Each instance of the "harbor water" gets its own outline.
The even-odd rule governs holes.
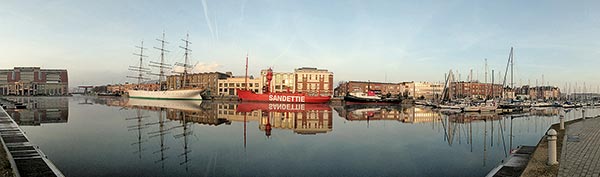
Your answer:
[[[499,115],[495,113],[461,113],[445,114],[427,107],[409,106],[354,105],[338,106],[310,104],[224,103],[201,101],[170,101],[130,99],[117,97],[94,97],[74,96],[70,97],[54,97],[12,98],[29,104],[28,109],[8,111],[29,137],[66,176],[483,176],[506,159],[518,145],[536,145],[550,125],[559,121],[559,115],[563,114],[569,120],[582,117],[581,109],[564,110],[560,108],[538,108],[525,113],[508,115]],[[585,116],[593,116],[600,114],[599,109],[585,108]]]

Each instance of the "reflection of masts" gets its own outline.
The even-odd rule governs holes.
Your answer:
[[[486,164],[486,160],[487,146],[487,118],[484,118],[484,145],[483,166],[487,165]]]
[[[142,116],[141,110],[140,109],[136,109],[136,117],[128,118],[125,119],[128,120],[137,120],[137,124],[136,125],[128,126],[128,131],[137,130],[138,133],[137,142],[130,144],[133,145],[138,145],[138,150],[135,152],[133,153],[138,153],[140,159],[142,158],[141,154],[143,150],[141,144],[145,141],[142,141],[141,130],[146,128],[148,127],[142,124],[142,119],[148,116]]]
[[[490,144],[491,146],[489,147],[493,147],[494,142],[493,144],[494,132],[494,122],[493,118],[489,121],[491,121],[491,133]]]
[[[182,122],[183,132],[182,134],[174,135],[175,138],[179,138],[183,137],[184,139],[184,151],[183,153],[179,155],[179,157],[184,156],[184,161],[179,164],[181,165],[185,164],[186,166],[186,171],[188,171],[188,163],[190,160],[189,158],[188,160],[188,155],[191,151],[192,150],[188,150],[188,135],[191,134],[191,131],[188,131],[188,126],[186,118],[186,113],[185,111],[181,111]]]
[[[267,115],[267,122],[265,126],[265,134],[267,137],[268,139],[271,135],[271,132],[272,128],[270,122],[270,113],[268,112],[261,112],[264,114],[266,113]]]
[[[513,134],[513,118],[514,117],[510,116],[510,134],[509,147],[511,148],[508,148],[512,150]]]
[[[246,144],[247,140],[246,142],[247,134],[247,112],[244,112],[244,121],[243,130],[244,128],[243,136],[244,150],[246,150]]]
[[[165,127],[164,122],[165,124],[163,113],[163,109],[162,109],[158,112],[159,117],[159,121],[155,123],[149,123],[145,125],[148,125],[159,124],[159,131],[154,132],[150,132],[147,134],[155,134],[148,137],[151,138],[156,137],[160,137],[160,149],[157,151],[153,152],[153,154],[159,153],[160,151],[161,157],[159,160],[155,161],[155,163],[161,162],[161,166],[164,170],[164,161],[169,157],[165,157],[163,152],[169,149],[169,147],[165,147],[165,140],[164,135],[169,133],[168,130],[170,129],[165,129]]]
[[[472,137],[473,139],[472,134],[472,120],[470,120],[469,123],[469,136],[470,148],[470,152],[473,152],[473,144]]]
[[[505,140],[503,132],[504,130],[502,128],[502,121],[499,120],[498,123],[499,121],[500,131],[501,134],[500,134],[502,138],[503,147],[504,149],[505,156],[506,158],[508,154],[507,153]]]

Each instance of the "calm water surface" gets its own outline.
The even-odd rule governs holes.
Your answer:
[[[403,107],[356,105],[346,106],[280,104],[214,103],[206,102],[142,100],[137,99],[101,98],[75,96],[66,98],[18,98],[33,105],[33,109],[9,113],[17,120],[32,142],[38,145],[53,163],[67,176],[483,176],[499,164],[519,145],[536,145],[549,126],[558,121],[558,114],[565,114],[563,109],[540,109],[524,115],[468,114],[445,115],[423,107]],[[566,113],[567,119],[580,118],[580,109]],[[600,113],[597,109],[588,109],[585,115],[596,115]]]

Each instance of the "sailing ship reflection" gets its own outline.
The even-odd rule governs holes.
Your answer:
[[[7,109],[6,111],[15,121],[18,125],[23,126],[40,126],[41,124],[58,123],[67,123],[69,114],[68,98],[62,97],[51,98],[43,99],[35,99],[27,97],[20,97],[11,99],[17,100],[28,105],[28,109]]]

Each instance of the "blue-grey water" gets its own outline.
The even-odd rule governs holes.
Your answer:
[[[483,176],[503,161],[518,145],[536,145],[551,124],[558,122],[558,114],[566,114],[567,120],[581,117],[581,110],[573,110],[567,113],[560,109],[551,108],[536,110],[523,115],[471,114],[442,114],[423,107],[403,107],[360,105],[341,106],[319,105],[222,103],[179,101],[137,100],[75,96],[71,97],[60,97],[14,98],[29,103],[30,109],[9,112],[30,138],[66,176]],[[597,109],[587,109],[585,115],[596,115],[600,113]]]

